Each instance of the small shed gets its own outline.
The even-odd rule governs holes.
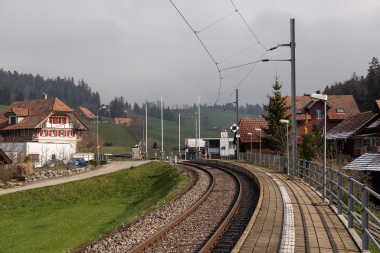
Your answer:
[[[364,171],[368,171],[370,172],[370,176],[372,179],[372,184],[374,188],[375,192],[380,193],[380,153],[366,153],[361,156],[357,158],[353,161],[347,165],[342,168],[348,170]]]

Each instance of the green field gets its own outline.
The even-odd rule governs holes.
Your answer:
[[[88,243],[107,234],[114,229],[135,219],[143,214],[177,195],[188,184],[188,178],[186,173],[171,167],[167,163],[153,162],[141,166],[123,170],[110,174],[79,181],[4,195],[0,195],[0,243],[1,247],[0,252],[71,252]]]
[[[143,140],[143,128],[145,136],[145,127],[143,127],[143,121],[145,122],[145,116],[131,114],[128,116],[134,119],[134,125],[130,126],[117,126],[106,123],[99,123],[99,135],[108,143],[112,143],[112,147],[101,147],[100,153],[120,153],[131,152],[131,147],[134,147],[140,140],[145,144],[145,140]],[[205,109],[201,114],[201,137],[214,138],[220,137],[221,129],[228,129],[234,123],[236,123],[236,111],[232,110],[212,109]],[[166,156],[170,152],[177,153],[177,151],[173,150],[173,146],[178,146],[179,138],[179,126],[178,121],[174,122],[164,120],[163,125],[164,149]],[[180,145],[185,146],[185,138],[195,138],[195,120],[193,116],[196,113],[194,109],[189,109],[185,110],[181,110],[181,133]],[[161,151],[161,120],[157,118],[148,117],[148,150],[147,148],[150,157],[154,157],[154,151],[151,147],[155,141]],[[252,115],[246,114],[239,114],[239,118],[246,117],[253,117]],[[208,120],[208,126],[202,126],[202,122]],[[145,145],[144,147],[143,151],[145,151]]]

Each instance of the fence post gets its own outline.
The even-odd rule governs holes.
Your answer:
[[[342,184],[342,175],[338,170],[338,183],[337,198],[338,198],[337,201],[338,215],[341,215],[342,213],[342,188],[341,190]]]
[[[329,205],[332,205],[333,203],[333,193],[332,195],[333,191],[333,171],[331,167],[329,169]]]
[[[366,187],[363,183],[361,191],[361,199],[362,223],[362,247],[363,251],[368,251],[369,249],[369,238],[367,234],[368,228],[369,230],[368,214],[367,210],[368,208],[369,200],[368,193],[366,189]]]
[[[318,192],[319,185],[318,184],[318,175],[317,170],[318,166],[315,162],[314,166],[315,180],[315,191]]]
[[[353,228],[353,214],[354,216],[353,209],[353,197],[352,199],[353,191],[353,182],[351,178],[352,177],[349,177],[348,186],[348,228]]]

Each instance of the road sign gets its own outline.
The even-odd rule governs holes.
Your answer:
[[[234,123],[230,128],[230,130],[234,133],[236,133],[239,129],[239,127]]]

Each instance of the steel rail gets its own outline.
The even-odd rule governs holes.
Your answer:
[[[166,226],[161,230],[145,241],[133,248],[130,252],[133,253],[138,253],[142,252],[152,244],[163,236],[169,231],[176,226],[188,216],[196,210],[208,197],[211,193],[215,186],[215,180],[211,173],[206,170],[202,169],[203,170],[209,175],[211,179],[211,183],[209,188],[202,198],[201,198],[187,211],[182,215],[177,218],[179,219],[174,220]],[[197,167],[193,165],[192,165],[190,166]]]

